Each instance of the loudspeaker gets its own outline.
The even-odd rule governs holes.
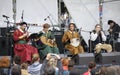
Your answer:
[[[64,47],[62,43],[62,37],[64,32],[62,31],[55,31],[53,32],[52,30],[52,32],[55,36],[56,41],[57,45],[58,48],[60,53],[64,53]]]
[[[59,52],[62,53],[64,53],[64,47],[62,43],[62,35],[55,35],[57,46],[59,48]]]
[[[11,52],[12,47],[11,42],[10,43],[11,38],[7,37],[0,37],[0,56],[9,56]]]
[[[115,51],[120,52],[120,42],[117,42],[115,45]]]
[[[1,29],[0,27],[0,36],[6,36],[7,34],[7,28],[6,27],[2,27]]]

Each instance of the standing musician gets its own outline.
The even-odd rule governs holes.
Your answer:
[[[104,33],[101,29],[102,29],[100,24],[98,24],[94,27],[96,28],[92,31],[91,36],[92,43],[93,49],[97,52],[95,53],[100,53],[101,49],[104,49],[108,51],[106,52],[111,52],[112,50],[112,48],[110,44],[105,44],[104,42],[106,41],[106,37]]]
[[[50,26],[50,25],[46,23],[43,25],[43,29],[44,30],[40,31],[39,35],[40,37],[40,41],[36,41],[39,42],[37,45],[38,45],[40,51],[40,55],[42,59],[44,57],[49,53],[54,53],[59,54],[59,49],[57,48],[57,44],[55,42],[55,38],[54,34],[50,31],[48,30]],[[41,42],[42,43],[40,43],[40,42]]]
[[[83,47],[80,45],[80,37],[79,33],[75,30],[76,25],[74,23],[70,23],[69,26],[69,30],[65,32],[62,38],[62,42],[65,46],[66,50],[67,49],[74,55],[81,53],[84,53]]]
[[[119,36],[120,28],[120,26],[112,20],[108,20],[108,25],[110,25],[109,29],[108,30],[109,33],[108,40],[109,41],[113,39],[114,39],[116,42]]]
[[[22,62],[30,62],[31,60],[31,56],[36,53],[38,53],[38,50],[34,47],[27,44],[29,40],[28,37],[29,33],[25,30],[27,27],[27,23],[26,22],[22,22],[21,24],[20,22],[20,27],[14,31],[13,37],[15,42],[14,49],[14,51],[15,55],[19,55],[21,58]]]

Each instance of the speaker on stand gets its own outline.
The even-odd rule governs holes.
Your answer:
[[[63,31],[58,31],[54,32],[54,33],[56,40],[57,46],[59,49],[59,50],[60,53],[64,53],[64,48],[62,42]]]
[[[13,54],[13,42],[12,33],[11,32],[7,33],[7,28],[3,27],[5,28],[0,28],[0,56],[12,56]]]

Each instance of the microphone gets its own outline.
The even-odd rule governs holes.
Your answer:
[[[21,18],[22,22],[23,22],[24,10],[22,10],[22,13]]]
[[[97,32],[98,35],[102,34],[101,33],[101,30]]]
[[[44,21],[48,20],[46,19],[49,18],[49,16],[47,16],[44,20]]]
[[[2,17],[9,18],[9,17],[5,15],[1,15],[4,16]]]

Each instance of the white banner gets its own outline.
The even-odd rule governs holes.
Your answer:
[[[12,4],[12,0],[0,0],[0,27],[6,27],[8,25],[3,21],[6,21],[6,18],[2,16],[4,15],[10,17],[8,19],[11,21],[13,21],[13,17]]]
[[[33,24],[42,25],[43,23],[47,23],[51,24],[53,23],[54,25],[58,25],[58,7],[57,0],[16,0],[16,22],[18,22],[18,23],[22,21],[22,18],[20,17],[23,17],[23,21],[27,21],[25,22]],[[11,17],[8,19],[13,22],[14,22],[13,19],[13,5],[12,0],[0,0],[0,27],[3,26],[1,27],[5,26],[4,27],[6,26],[6,22],[5,24],[4,22],[6,19],[1,16],[4,15]],[[50,21],[51,19],[51,23]]]
[[[57,25],[58,23],[58,11],[57,0],[17,0],[17,22],[20,22],[22,19],[21,18],[23,14],[23,20],[29,23],[37,24],[41,24],[40,25],[44,23],[46,23],[46,22],[51,24],[50,19],[54,25]]]

